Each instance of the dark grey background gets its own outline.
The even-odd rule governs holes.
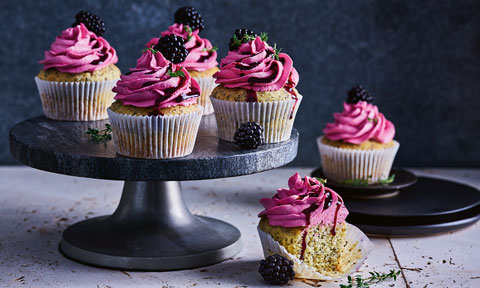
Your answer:
[[[0,86],[0,164],[17,163],[8,152],[8,131],[13,124],[26,118],[42,114],[41,105],[33,78],[42,67],[37,63],[56,36],[73,22],[75,13],[82,9],[90,10],[103,18],[107,27],[105,37],[117,51],[120,59],[118,65],[124,72],[133,65],[145,43],[153,36],[157,36],[173,22],[174,10],[185,5],[195,6],[204,17],[206,26],[201,35],[219,47],[219,58],[226,56],[229,39],[236,28],[249,28],[270,33],[270,43],[275,43],[291,56],[300,75],[298,89],[304,97],[295,124],[301,135],[299,154],[293,165],[317,165],[319,161],[315,140],[327,122],[332,121],[332,113],[340,110],[348,89],[357,84],[363,84],[376,98],[375,102],[383,113],[396,125],[397,133],[395,138],[402,144],[396,159],[397,166],[480,166],[480,18],[480,1],[393,1],[389,0],[367,1],[336,0],[322,1],[230,1],[223,0],[195,1],[16,1],[6,0],[0,4],[1,37],[0,54],[1,79]]]

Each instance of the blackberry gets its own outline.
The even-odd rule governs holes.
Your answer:
[[[273,255],[269,256],[264,260],[260,260],[259,272],[265,281],[270,284],[277,285],[286,285],[289,281],[294,279],[295,273],[293,269],[294,265],[293,261],[288,259],[285,257],[278,254]]]
[[[175,23],[181,24],[188,25],[193,31],[198,29],[200,31],[204,29],[204,20],[201,16],[196,10],[195,8],[186,6],[188,7],[183,7],[178,9],[175,13],[174,18]]]
[[[361,86],[356,86],[348,91],[347,103],[352,104],[358,103],[360,101],[365,101],[368,103],[372,103],[373,101],[373,96],[366,90]]]
[[[73,27],[82,23],[85,25],[88,30],[94,33],[98,36],[102,36],[105,32],[105,25],[103,21],[99,16],[87,11],[81,11],[77,13],[75,17],[76,21],[72,24],[72,28]]]
[[[157,43],[152,49],[159,51],[164,57],[172,62],[172,63],[177,64],[183,62],[186,58],[188,54],[188,50],[184,47],[184,40],[182,37],[172,34],[161,37]]]
[[[237,49],[240,45],[242,43],[248,42],[246,41],[242,41],[244,35],[252,36],[254,38],[258,36],[259,35],[255,33],[251,30],[243,28],[239,29],[236,29],[234,33],[235,37],[233,37],[230,39],[229,46],[229,51],[233,51]],[[234,39],[236,38],[237,40]]]
[[[235,131],[234,136],[234,140],[237,145],[244,149],[255,149],[262,145],[264,141],[263,136],[263,129],[261,125],[256,122],[247,122],[241,124],[239,128]]]

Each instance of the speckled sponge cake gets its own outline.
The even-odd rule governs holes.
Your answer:
[[[199,111],[200,107],[196,104],[191,105],[187,106],[175,106],[163,108],[147,107],[138,107],[130,105],[123,105],[121,101],[115,101],[110,108],[114,112],[127,115],[138,116],[143,116],[162,115],[166,116],[171,115],[179,115],[186,114],[192,112]]]
[[[240,88],[227,88],[223,85],[218,85],[212,92],[212,97],[221,100],[227,101],[246,102],[247,100],[247,90]],[[283,88],[273,91],[262,91],[256,92],[256,98],[257,102],[262,102],[285,101],[291,99],[291,95],[288,91]],[[293,88],[297,94],[298,93],[295,88]]]
[[[321,141],[323,143],[334,147],[348,149],[369,150],[371,149],[376,150],[382,149],[389,148],[394,146],[394,141],[390,141],[386,143],[381,143],[377,141],[373,140],[367,140],[365,141],[360,144],[354,144],[342,141],[343,140],[335,141],[331,140],[325,137],[323,137]]]
[[[43,70],[37,75],[40,79],[48,81],[67,82],[79,82],[94,81],[115,80],[120,78],[121,72],[119,68],[113,64],[108,66],[101,69],[90,72],[90,71],[79,73],[72,73],[62,72],[54,68]]]

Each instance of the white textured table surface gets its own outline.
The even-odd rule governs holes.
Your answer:
[[[187,203],[194,214],[211,216],[229,222],[241,230],[244,246],[242,252],[230,260],[209,267],[173,272],[124,272],[91,267],[79,264],[62,257],[57,248],[62,232],[68,225],[87,218],[112,213],[119,200],[123,182],[87,179],[53,174],[24,167],[0,167],[0,287],[92,287],[96,288],[137,287],[261,287],[266,285],[257,273],[258,261],[263,257],[260,242],[256,232],[257,214],[262,208],[258,201],[261,197],[271,197],[277,188],[286,187],[288,177],[296,171],[308,176],[312,169],[280,169],[254,175],[225,179],[184,182],[182,186]],[[371,238],[375,248],[359,272],[365,274],[371,271],[387,272],[391,269],[402,269],[402,276],[395,282],[385,282],[371,287],[480,287],[480,222],[465,229],[440,235],[415,238]],[[480,169],[413,169],[415,173],[451,179],[480,187]],[[339,287],[340,282],[317,282],[319,288]],[[288,287],[312,287],[296,279]]]

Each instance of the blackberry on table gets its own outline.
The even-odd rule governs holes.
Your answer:
[[[293,261],[285,257],[278,254],[273,255],[269,256],[264,260],[260,260],[259,272],[265,281],[270,284],[277,285],[286,285],[289,281],[294,279],[295,274],[294,269],[294,265]]]
[[[263,127],[259,123],[253,122],[247,122],[241,124],[239,128],[235,131],[234,136],[234,140],[237,145],[244,149],[255,149],[262,145],[264,141],[263,136]]]
[[[152,49],[159,51],[164,57],[172,62],[172,63],[177,64],[185,61],[188,54],[188,50],[184,47],[184,40],[182,37],[172,34],[161,37],[157,43]]]
[[[233,51],[237,49],[239,46],[238,40],[242,43],[246,43],[242,40],[244,40],[244,35],[252,36],[252,38],[254,38],[259,35],[257,34],[251,30],[244,28],[238,28],[240,29],[236,29],[234,33],[235,37],[235,38],[233,36],[230,40],[229,45],[229,51]],[[235,41],[235,39],[236,37],[237,41]]]
[[[356,86],[348,91],[347,103],[351,104],[355,104],[359,102],[360,101],[365,101],[368,103],[372,103],[373,101],[373,96],[366,90],[361,86]]]
[[[72,28],[73,27],[80,24],[81,23],[83,23],[89,31],[93,32],[98,36],[102,36],[105,32],[105,25],[103,21],[99,16],[87,11],[81,11],[77,13],[75,17],[76,21],[72,24]]]
[[[188,25],[193,31],[198,29],[200,31],[204,29],[204,20],[201,15],[197,12],[195,8],[186,6],[186,7],[179,8],[175,13],[174,18],[175,23],[181,24]]]

